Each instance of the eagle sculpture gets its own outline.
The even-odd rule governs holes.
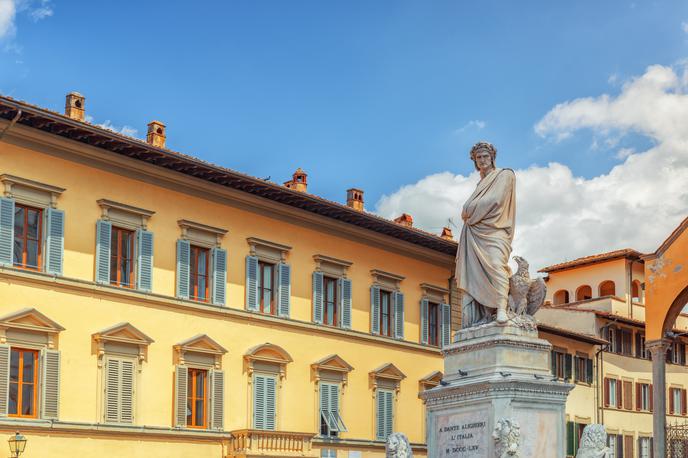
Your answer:
[[[543,303],[546,293],[546,287],[543,279],[539,278],[532,280],[530,279],[528,262],[523,258],[519,256],[512,257],[518,265],[518,269],[510,278],[509,282],[510,284],[508,301],[509,303],[509,311],[516,317],[533,316]]]

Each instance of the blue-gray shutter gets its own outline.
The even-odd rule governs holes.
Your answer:
[[[352,280],[345,278],[341,278],[339,281],[341,320],[341,327],[345,329],[351,329],[352,325]]]
[[[139,228],[136,233],[137,237],[137,276],[136,283],[137,289],[146,292],[151,292],[152,288],[153,262],[153,233]]]
[[[421,334],[420,344],[427,344],[429,336],[429,319],[428,315],[429,309],[429,301],[426,299],[422,299],[420,305],[420,312]]]
[[[264,430],[266,421],[265,415],[266,383],[266,377],[259,375],[254,375],[253,392],[253,419],[254,417],[253,425],[254,429]]]
[[[109,221],[102,220],[98,220],[96,230],[96,258],[95,262],[96,276],[96,282],[100,283],[109,284],[110,282],[110,264],[111,242],[111,230],[112,226]]]
[[[376,439],[381,440],[386,440],[388,436],[392,433],[393,427],[393,391],[378,389],[376,395]]]
[[[186,366],[182,365],[175,366],[175,382],[174,405],[174,413],[175,427],[183,428],[187,426],[187,396],[188,374],[188,370]]]
[[[315,323],[322,324],[323,320],[323,304],[324,300],[323,287],[323,272],[313,272],[312,279],[313,308],[313,320]]]
[[[258,283],[258,258],[253,256],[247,256],[246,259],[246,309],[253,311],[259,311]]]
[[[385,429],[385,439],[392,434],[393,430],[393,396],[394,396],[392,391],[384,391],[385,405],[385,419],[384,423]]]
[[[212,261],[212,302],[216,305],[220,305],[224,306],[226,302],[227,263],[227,251],[220,248],[213,248],[211,253]]]
[[[449,345],[451,342],[451,308],[449,304],[440,304],[441,316],[441,331],[442,345],[443,347]]]
[[[291,281],[290,268],[289,264],[283,263],[279,263],[277,266],[278,284],[278,290],[277,301],[278,299],[277,311],[279,316],[288,318],[290,315],[290,311]]]
[[[10,346],[5,344],[0,344],[0,417],[6,417],[8,414],[9,378],[10,372]]]
[[[177,254],[176,277],[177,282],[176,293],[176,297],[183,299],[189,299],[190,279],[190,243],[186,240],[180,240],[177,241]]]
[[[213,370],[210,374],[210,382],[211,406],[209,410],[211,415],[210,424],[212,429],[223,430],[224,426],[223,418],[224,416],[224,383],[225,379],[223,371]]]
[[[14,222],[15,204],[13,199],[0,197],[0,265],[12,266],[13,262],[14,226]]]
[[[371,332],[374,334],[380,334],[379,324],[380,325],[379,319],[380,311],[380,288],[376,286],[371,286]]]
[[[277,398],[277,381],[275,377],[271,376],[266,378],[266,416],[265,429],[270,430],[275,430],[276,424],[276,418],[277,414],[276,410]]]
[[[40,417],[43,419],[58,420],[59,416],[60,382],[60,352],[56,350],[44,349],[41,352],[41,371],[42,375],[41,384],[41,413]]]
[[[403,293],[399,292],[395,292],[393,295],[394,301],[394,321],[395,325],[394,334],[395,338],[400,339],[404,339],[404,297]]]
[[[45,272],[57,275],[62,275],[63,271],[64,235],[64,211],[55,209],[48,208],[46,212],[46,247]]]

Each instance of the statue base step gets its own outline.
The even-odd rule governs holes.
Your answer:
[[[560,458],[565,455],[565,401],[573,385],[553,379],[550,367],[551,343],[538,338],[537,330],[531,330],[508,323],[502,324],[495,322],[458,331],[453,343],[443,349],[445,367],[444,384],[422,393],[427,407],[427,432],[428,458],[469,458],[501,456],[496,454],[505,441],[512,445],[518,443],[519,457]],[[516,429],[512,429],[510,437],[506,427],[495,430],[501,419],[509,419],[520,427],[520,440],[515,439]]]

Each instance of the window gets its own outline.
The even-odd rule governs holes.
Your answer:
[[[134,232],[132,231],[116,227],[111,227],[110,285],[120,286],[132,288],[134,277]]]
[[[580,286],[576,292],[576,301],[588,300],[592,298],[592,288],[588,285],[582,285],[584,286]]]
[[[569,421],[566,424],[567,457],[574,457],[577,453],[584,428],[587,426],[586,424]]]
[[[208,403],[207,384],[207,379],[208,371],[200,369],[189,368],[187,374],[187,418],[186,423],[187,427],[196,428],[206,428],[207,424],[207,407]]]
[[[633,448],[634,444],[633,436],[627,435],[622,437],[624,442],[623,447],[623,458],[634,458],[634,452]]]
[[[608,455],[611,458],[624,458],[623,448],[623,436],[616,434],[608,434],[607,439],[607,445],[610,449]]]
[[[258,262],[258,282],[259,306],[260,312],[271,315],[276,315],[276,310],[274,304],[274,276],[275,268],[274,264],[263,262]]]
[[[136,361],[132,358],[123,358],[110,356],[106,356],[104,368],[105,404],[104,419],[106,423],[125,423],[130,424],[134,422],[134,406],[135,372]]]
[[[686,361],[685,356],[685,344],[680,342],[673,342],[669,348],[666,354],[666,361],[670,363],[676,364],[685,365]]]
[[[386,440],[389,435],[393,432],[393,406],[394,392],[390,390],[378,389],[376,392],[376,440]]]
[[[38,356],[38,351],[12,348],[10,355],[9,399],[8,412],[9,416],[33,418],[37,417],[37,406],[36,408],[37,394]]]
[[[556,292],[555,293],[553,297],[553,304],[556,305],[560,305],[569,303],[569,292],[565,290],[560,290]]]
[[[591,384],[593,380],[593,360],[585,356],[579,355],[574,358],[574,382],[586,383]]]
[[[18,267],[36,270],[40,270],[42,265],[41,256],[42,256],[43,210],[19,204],[15,204],[14,211],[14,231],[13,264]]]
[[[641,289],[641,285],[639,281],[635,279],[632,283],[632,301],[634,302],[638,302],[638,304],[641,300],[641,296],[640,293]]]
[[[346,432],[347,430],[340,415],[339,402],[339,384],[327,383],[320,383],[320,419],[321,423],[320,430],[320,435],[325,436],[336,437],[341,432]]]
[[[428,345],[439,346],[440,338],[440,309],[439,304],[430,302],[428,305]]]
[[[556,350],[551,351],[551,358],[552,374],[556,377],[560,379],[570,379],[571,375],[572,355],[566,353],[562,351]]]
[[[645,342],[645,334],[642,332],[637,332],[635,335],[635,356],[639,358],[650,359],[650,354],[646,351]]]
[[[648,437],[640,437],[638,440],[638,458],[651,458],[652,454],[652,438]]]
[[[604,336],[610,342],[606,349],[610,352],[630,356],[632,355],[632,332],[629,330],[611,326],[604,329]]]
[[[686,415],[686,390],[679,388],[669,388],[669,414],[680,415]]]
[[[323,324],[330,326],[338,326],[338,307],[337,280],[333,278],[325,276],[323,277],[324,291],[324,296],[323,300],[324,304],[324,311]]]
[[[622,402],[622,385],[620,381],[616,379],[610,378],[605,378],[604,389],[604,403],[606,407],[622,408],[621,400]]]
[[[276,424],[276,399],[277,379],[274,375],[260,374],[254,374],[253,387],[253,399],[254,403],[253,420],[253,428],[263,430],[275,430]]]
[[[392,336],[393,324],[393,313],[391,295],[389,291],[380,290],[380,318],[379,325],[380,335],[387,336]]]
[[[209,287],[210,254],[209,249],[191,245],[190,248],[190,255],[191,259],[190,266],[190,299],[204,302],[208,302],[210,298]]]
[[[615,283],[612,281],[603,281],[599,286],[599,295],[600,297],[609,296],[615,296],[616,293],[615,288]]]
[[[636,383],[636,410],[651,411],[651,391],[650,384],[644,383]]]

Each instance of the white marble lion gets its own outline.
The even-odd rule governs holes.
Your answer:
[[[388,438],[386,444],[386,458],[414,458],[410,444],[406,435],[402,433],[392,433]]]
[[[580,443],[576,458],[610,458],[610,449],[606,446],[607,436],[604,426],[600,424],[590,424],[585,427],[581,437]]]

